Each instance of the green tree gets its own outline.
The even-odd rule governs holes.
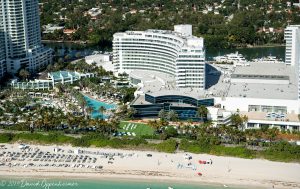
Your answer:
[[[163,109],[161,109],[158,114],[158,116],[161,120],[165,120],[167,117],[167,112]]]
[[[28,79],[30,76],[30,71],[29,73],[26,69],[22,69],[19,71],[19,75],[22,79],[23,80]]]
[[[172,110],[170,110],[167,114],[167,119],[170,121],[178,121],[179,117],[176,111]]]
[[[248,117],[246,116],[247,115],[241,116],[238,114],[234,114],[232,115],[231,116],[231,124],[237,128],[242,129],[240,130],[244,130],[244,127],[245,125],[248,121]]]
[[[201,119],[203,122],[204,117],[206,117],[208,113],[208,109],[203,105],[199,106],[201,107],[198,107],[197,113],[198,115]]]

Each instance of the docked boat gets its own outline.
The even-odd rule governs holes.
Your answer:
[[[218,56],[213,58],[216,62],[223,63],[231,63],[236,65],[239,64],[246,64],[247,62],[247,60],[242,56],[244,55],[237,53],[239,52],[237,52],[233,53],[227,54],[223,56]]]
[[[268,57],[256,58],[258,59],[253,59],[252,62],[259,63],[284,63],[284,61],[278,59],[274,56],[266,56]]]

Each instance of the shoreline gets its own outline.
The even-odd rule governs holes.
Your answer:
[[[71,181],[75,180],[84,181],[94,181],[98,182],[109,181],[125,183],[137,183],[150,184],[154,182],[156,183],[167,184],[171,185],[174,184],[186,184],[189,186],[193,186],[197,187],[202,186],[225,187],[223,186],[229,183],[223,183],[204,181],[198,182],[194,180],[178,180],[177,178],[165,177],[167,178],[161,177],[160,178],[154,177],[146,177],[126,175],[104,175],[90,176],[85,174],[81,175],[64,174],[61,176],[56,175],[56,176],[51,175],[43,176],[39,177],[41,178],[36,178],[36,175],[21,176],[17,175],[9,175],[11,174],[4,176],[0,176],[0,179],[5,179],[10,180],[21,179],[40,180],[44,179],[64,181],[66,180]],[[245,185],[238,185],[230,183],[230,187],[242,189],[249,189],[249,184]],[[250,188],[253,189],[264,189],[263,185],[254,185],[250,184]]]
[[[59,160],[55,157],[48,161],[33,161],[34,158],[21,161],[11,161],[11,166],[0,166],[0,177],[39,178],[60,178],[75,179],[79,178],[87,180],[123,180],[131,182],[136,181],[153,182],[176,183],[183,184],[188,183],[193,185],[232,186],[248,188],[272,188],[293,189],[300,188],[300,177],[299,173],[300,167],[300,163],[290,163],[274,162],[258,159],[245,159],[229,157],[216,156],[205,154],[196,154],[188,153],[193,159],[186,160],[186,153],[180,153],[170,154],[157,152],[100,148],[77,148],[69,146],[58,146],[63,152],[52,152],[57,145],[41,146],[43,145],[29,145],[34,149],[38,149],[42,152],[49,152],[50,154],[57,154],[74,155],[76,149],[82,150],[82,154],[97,159],[96,163],[88,163],[85,165],[104,166],[100,169],[94,169],[86,167],[78,167],[50,166],[53,164],[66,164],[64,161],[55,163],[51,160]],[[6,151],[13,152],[21,152],[18,148],[18,144],[4,144],[7,148]],[[103,157],[99,154],[94,154],[89,152],[99,152],[107,154],[123,154],[114,156],[112,160],[110,155]],[[213,164],[200,165],[197,160],[212,160]],[[23,166],[23,163],[27,165],[34,162],[35,166]],[[191,166],[186,167],[188,163],[196,168],[191,169]],[[39,166],[48,162],[49,166]],[[200,171],[203,175],[201,176],[197,175]],[[185,165],[178,168],[179,164]],[[147,156],[150,152],[151,157]],[[75,164],[79,163],[76,160]],[[70,165],[74,164],[71,161]],[[107,162],[112,161],[112,163]]]
[[[248,48],[250,49],[255,48],[262,48],[277,47],[284,47],[287,45],[283,44],[267,44],[263,45],[259,45],[251,46],[253,45],[248,46],[248,45],[245,47],[238,47],[235,49],[239,49]]]
[[[41,39],[42,43],[58,43],[60,44],[65,43],[74,44],[83,45],[87,45],[94,44],[87,41],[80,41],[64,40],[46,40],[42,39],[42,41]]]
[[[42,43],[56,43],[61,44],[65,43],[81,45],[93,45],[93,43],[86,41],[79,41],[63,40],[44,40],[43,38]],[[228,50],[233,49],[239,49],[250,48],[248,49],[256,48],[260,48],[277,47],[283,47],[286,45],[284,44],[265,44],[263,45],[247,45],[244,47],[229,48]],[[212,47],[211,49],[213,49]],[[221,47],[220,49],[222,49]]]

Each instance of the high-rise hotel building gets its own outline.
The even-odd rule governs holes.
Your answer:
[[[174,25],[174,31],[164,30],[129,31],[114,34],[113,39],[113,62],[115,71],[120,72],[129,72],[135,70],[145,70],[161,72],[175,76],[176,80],[176,86],[179,88],[192,88],[205,89],[205,55],[204,42],[203,38],[199,38],[192,35],[192,25]]]
[[[17,73],[18,70],[22,68],[26,69],[31,72],[34,72],[44,67],[52,62],[52,50],[43,47],[41,43],[41,39],[40,22],[39,13],[38,0],[0,0],[0,39],[1,43],[0,48],[0,63],[2,63],[0,68],[1,76],[2,76],[4,72],[13,73]],[[5,64],[4,61],[5,58]]]
[[[285,29],[285,33],[284,37],[286,41],[286,45],[285,62],[288,65],[294,66],[295,68],[296,75],[298,78],[298,96],[300,100],[300,25],[290,25]]]

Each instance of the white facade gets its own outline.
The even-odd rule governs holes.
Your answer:
[[[220,104],[221,108],[225,109],[229,111],[237,111],[237,110],[246,112],[250,111],[267,112],[279,112],[291,114],[299,114],[300,112],[300,105],[299,100],[276,99],[254,98],[232,97],[215,97],[215,104]],[[260,108],[255,109],[256,106]]]
[[[300,131],[300,122],[284,121],[265,120],[250,119],[248,119],[248,121],[246,125],[246,129],[259,129],[263,127],[264,125],[268,125],[270,129],[271,128],[277,128],[281,130],[287,130],[296,131]]]
[[[214,107],[207,107],[208,110],[207,119],[210,120],[215,127],[221,125],[229,125],[231,124],[231,120],[232,112],[221,109]]]
[[[6,60],[5,49],[5,45],[2,44],[5,44],[4,27],[4,22],[2,18],[1,20],[2,17],[3,18],[4,14],[5,13],[1,11],[1,6],[0,4],[0,77],[1,79],[4,75],[6,71]]]
[[[286,55],[285,53],[286,58],[285,60],[286,64],[290,65],[295,67],[296,74],[298,77],[298,97],[300,100],[300,25],[289,25],[285,30],[286,50]]]
[[[52,59],[52,50],[43,48],[41,41],[41,37],[39,13],[38,0],[2,0],[0,7],[0,23],[2,23],[0,28],[0,32],[4,34],[3,37],[3,46],[5,46],[5,52],[7,68],[7,72],[16,73],[20,68],[24,68],[29,71],[34,72],[47,64],[51,63]]]
[[[181,25],[175,27],[176,32],[172,31],[160,30],[132,31],[128,31],[123,33],[118,33],[114,34],[113,45],[113,62],[115,71],[120,72],[130,72],[134,70],[145,70],[162,72],[176,77],[176,86],[180,88],[192,88],[205,89],[205,52],[203,42],[203,38],[199,38],[191,36],[191,25]]]

